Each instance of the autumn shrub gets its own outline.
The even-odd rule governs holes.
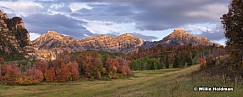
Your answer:
[[[20,73],[22,74],[17,78],[16,79],[15,84],[24,85],[39,84],[42,80],[43,82],[44,77],[42,72],[38,69],[36,69],[35,67],[31,67],[29,68],[25,71]]]
[[[120,73],[124,76],[130,76],[131,74],[130,66],[130,62],[121,57],[116,57],[115,60],[116,61],[119,63],[118,66],[118,73]]]
[[[53,67],[49,68],[48,68],[44,74],[45,80],[48,82],[54,82],[55,78],[55,71]]]
[[[107,74],[109,78],[113,78],[114,79],[119,78],[118,73],[117,75],[118,66],[119,64],[117,60],[116,62],[116,60],[111,58],[107,58],[106,65]]]
[[[28,76],[20,76],[22,77],[18,77],[15,82],[16,84],[23,85],[29,85],[33,84],[33,81],[31,80],[30,79]]]
[[[82,74],[86,77],[93,79],[101,79],[103,71],[104,71],[103,65],[101,57],[101,55],[96,52],[87,52],[85,53],[80,53],[78,57],[78,61],[81,74]]]
[[[132,74],[132,72],[130,68],[128,67],[130,66],[122,66],[122,75],[125,76],[131,76]]]
[[[118,57],[114,58],[107,58],[106,65],[107,74],[109,78],[111,78],[115,79],[121,77],[127,76],[131,76],[132,74],[131,69],[130,71],[129,61],[126,60],[121,57]]]
[[[3,81],[8,84],[12,84],[25,85],[37,84],[44,80],[43,74],[41,70],[37,69],[36,68],[35,66],[29,67],[25,70],[21,70],[19,64],[8,64],[6,63],[2,65],[0,69],[0,76],[1,76],[0,80]]]
[[[60,65],[62,66],[58,66],[55,71],[56,75],[55,76],[55,80],[59,82],[64,82],[69,81],[71,73],[70,72],[68,65],[67,65],[63,63],[63,64]]]
[[[70,76],[71,80],[70,78],[71,81],[78,80],[79,76],[79,72],[78,69],[79,71],[78,64],[76,61],[71,61],[73,62],[70,62],[67,64],[69,67],[71,75]]]
[[[13,64],[5,66],[8,67],[6,69],[5,80],[6,80],[8,84],[15,84],[16,79],[19,77],[20,77],[21,73],[20,69],[18,68],[18,64]]]
[[[75,61],[73,61],[66,64],[62,63],[61,63],[56,66],[48,68],[45,73],[44,75],[46,79],[44,79],[48,82],[55,82],[53,81],[60,82],[64,82],[78,80],[79,76],[79,72],[78,63]]]
[[[34,68],[31,68],[27,70],[27,75],[33,83],[34,84],[41,83],[39,82],[43,81],[44,77],[42,71],[38,69]]]
[[[206,65],[206,59],[204,58],[200,58],[199,57],[198,62],[200,65],[200,69],[204,69]]]

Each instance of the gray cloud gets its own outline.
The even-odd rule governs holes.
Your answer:
[[[151,30],[153,31],[164,30],[177,27],[181,27],[189,24],[210,23],[216,23],[220,21],[220,17],[227,11],[227,6],[231,0],[162,0],[100,0],[30,0],[36,3],[40,3],[43,7],[40,11],[27,17],[23,17],[27,26],[29,31],[38,33],[42,34],[48,30],[55,30],[61,33],[73,36],[77,36],[84,37],[83,33],[91,36],[95,35],[87,30],[84,26],[86,23],[80,19],[88,20],[101,21],[108,21],[116,23],[127,22],[135,22],[137,30]],[[69,6],[72,3],[79,3],[77,2],[85,3],[93,9],[80,9],[75,12],[72,12]],[[218,40],[216,36],[220,35],[221,38],[222,32],[221,33],[217,32],[214,33],[204,32],[199,36],[205,36],[209,38],[209,39]],[[59,8],[50,8],[54,4],[65,4]],[[155,37],[146,38],[149,40],[153,39]],[[18,2],[18,0],[12,0],[12,2]],[[47,15],[51,13],[57,15]]]
[[[202,23],[209,22],[213,23],[219,21],[219,19],[225,11],[230,0],[162,0],[164,1],[158,0],[125,0],[85,0],[81,2],[101,2],[110,3],[112,4],[107,7],[110,11],[105,11],[101,9],[102,14],[96,14],[101,16],[99,18],[105,19],[108,18],[119,18],[120,14],[124,18],[119,21],[127,20],[127,17],[135,22],[136,22],[137,28],[141,30],[163,30],[176,27],[183,26],[189,23],[191,24],[198,23]],[[102,17],[105,13],[108,17],[102,18]],[[125,3],[125,5],[129,6],[125,8],[122,7]],[[128,8],[133,11],[129,13]],[[124,10],[128,12],[124,14]],[[115,5],[115,8],[110,6],[112,6]],[[112,15],[109,13],[113,13]]]
[[[110,4],[91,4],[93,3],[89,4],[92,8],[92,10],[85,9],[81,9],[76,12],[71,14],[71,16],[72,16],[84,19],[93,20],[110,21],[118,23],[123,22],[134,22],[134,19],[132,18],[135,14],[131,5],[127,4],[114,3]]]
[[[198,36],[206,37],[210,40],[213,40],[218,41],[222,39],[224,39],[224,33],[222,32],[216,31],[214,32],[203,32],[200,34],[195,34]]]
[[[129,33],[134,36],[142,39],[146,41],[151,41],[159,38],[152,36],[148,36],[138,33]]]
[[[136,7],[145,10],[141,13],[140,13],[133,18],[138,22],[137,26],[139,29],[146,30],[162,30],[174,27],[177,27],[185,25],[190,23],[191,24],[198,23],[211,22],[215,22],[219,21],[220,16],[224,13],[220,13],[214,12],[209,12],[212,10],[217,10],[206,6],[215,6],[215,8],[222,4],[227,6],[227,0],[199,0],[192,2],[194,1],[188,0],[179,0],[181,1],[175,0],[163,0],[163,3],[158,0],[156,1],[158,2],[148,2],[136,4]]]
[[[83,33],[84,34],[91,35],[93,34],[88,31],[87,31],[85,27],[81,26],[86,23],[83,21],[77,20],[67,17],[63,15],[58,14],[54,15],[40,14],[34,14],[23,18],[26,23],[26,25],[29,31],[37,33],[42,34],[49,30],[52,30],[60,32],[62,34],[70,35],[71,36],[76,36],[74,37],[79,38],[84,37]]]
[[[214,30],[213,28],[212,31],[200,31],[203,33],[197,34],[195,35],[199,36],[206,37],[210,40],[217,41],[224,39],[225,39],[224,32],[224,31],[219,23]]]

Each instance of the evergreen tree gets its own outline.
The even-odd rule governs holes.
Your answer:
[[[165,58],[165,64],[166,68],[169,68],[169,63],[170,65],[169,60],[168,56],[167,55]]]
[[[173,68],[178,68],[180,64],[179,60],[180,61],[178,58],[179,57],[175,57],[174,61],[173,62]]]
[[[187,66],[191,66],[193,63],[191,58],[188,57],[186,58]]]

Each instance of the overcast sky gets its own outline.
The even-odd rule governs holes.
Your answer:
[[[130,33],[145,40],[151,41],[160,40],[164,37],[172,32],[175,28],[179,27],[183,27],[187,31],[193,34],[200,36],[206,37],[213,41],[223,44],[225,39],[223,34],[224,30],[223,30],[220,18],[224,13],[227,13],[230,0],[0,0],[0,10],[6,13],[11,17],[16,16],[23,18],[25,25],[31,36],[31,40],[35,39],[35,38],[49,30],[53,30],[58,32],[62,34],[68,35],[77,38],[82,38],[96,35],[101,34],[114,35],[118,35],[126,33]]]

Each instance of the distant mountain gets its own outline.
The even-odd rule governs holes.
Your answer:
[[[0,50],[2,53],[9,54],[13,53],[15,54],[20,53],[24,53],[26,51],[25,47],[30,45],[30,43],[29,34],[24,25],[24,24],[23,20],[19,17],[8,18],[8,15],[0,10]]]
[[[130,52],[136,49],[144,43],[144,42],[142,39],[135,37],[130,34],[124,34],[119,36],[113,37],[105,35],[94,36],[92,37],[81,39],[77,39],[67,36],[62,35],[54,31],[48,31],[48,32],[42,35],[31,43],[35,46],[40,50],[62,50],[75,51],[94,50],[99,50],[113,52]]]
[[[165,45],[175,45],[173,46],[182,45],[190,45],[188,44],[195,45],[211,45],[216,44],[212,42],[205,37],[201,37],[192,35],[189,33],[183,30],[185,29],[181,28],[178,28],[176,29],[172,32],[172,33],[167,36],[163,38],[164,39],[158,42],[159,43]]]

